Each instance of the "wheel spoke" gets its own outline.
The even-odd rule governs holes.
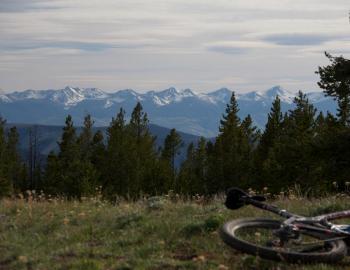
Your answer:
[[[346,246],[342,239],[337,238],[333,239],[323,239],[321,234],[310,233],[307,231],[298,231],[292,234],[285,234],[281,229],[281,221],[265,219],[243,219],[226,223],[223,228],[221,236],[226,243],[235,248],[244,252],[274,260],[284,260],[290,262],[333,262],[341,260],[346,254]]]

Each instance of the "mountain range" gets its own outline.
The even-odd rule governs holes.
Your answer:
[[[131,89],[120,90],[113,92],[106,92],[96,88],[81,88],[68,86],[63,89],[37,90],[27,90],[19,92],[5,93],[0,93],[0,115],[12,123],[51,125],[63,125],[65,117],[70,113],[73,117],[75,125],[82,125],[84,117],[88,112],[93,116],[96,126],[107,126],[122,106],[129,116],[136,103],[140,101],[151,122],[156,125],[171,128],[175,128],[180,131],[198,136],[213,137],[217,135],[220,120],[232,93],[231,89],[223,88],[207,93],[196,93],[190,89],[178,90],[172,87],[162,91],[149,91],[145,93],[139,93]],[[280,98],[282,110],[286,111],[293,108],[293,100],[296,94],[277,86],[264,91],[254,91],[246,93],[235,93],[240,108],[239,115],[243,119],[247,114],[251,115],[256,125],[260,128],[264,128],[271,105],[277,94]],[[307,92],[307,96],[319,111],[329,111],[333,113],[337,110],[335,100],[324,96],[322,92]]]

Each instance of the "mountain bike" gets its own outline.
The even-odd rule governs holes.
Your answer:
[[[228,209],[237,209],[245,205],[250,205],[273,213],[278,215],[283,219],[252,218],[232,220],[224,224],[220,232],[221,237],[224,242],[235,249],[249,254],[256,255],[265,259],[295,263],[333,263],[342,260],[347,254],[347,247],[350,243],[350,225],[342,225],[330,223],[338,219],[350,218],[350,210],[343,211],[326,214],[313,217],[306,217],[294,214],[265,202],[265,197],[261,196],[252,196],[237,188],[232,188],[228,190],[225,204]]]

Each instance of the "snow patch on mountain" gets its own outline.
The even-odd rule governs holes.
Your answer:
[[[5,103],[10,103],[11,101],[9,98],[1,88],[0,90],[0,101],[1,101]]]
[[[142,105],[152,121],[159,125],[198,135],[209,137],[215,136],[218,131],[218,124],[232,95],[232,91],[226,87],[207,93],[197,93],[189,89],[178,90],[173,87],[160,91],[151,91],[144,93],[138,93],[131,89],[126,89],[110,93],[94,88],[81,88],[68,86],[58,90],[27,90],[22,92],[0,93],[0,114],[10,121],[27,123],[56,124],[62,124],[62,120],[67,114],[71,114],[77,124],[83,124],[83,113],[90,112],[96,119],[96,125],[108,125],[110,120],[121,107],[130,115],[137,101],[141,101]],[[236,97],[239,107],[239,117],[243,118],[250,113],[254,121],[259,128],[263,128],[266,122],[266,117],[276,96],[280,98],[283,111],[287,111],[293,108],[293,100],[297,94],[286,90],[278,85],[263,91],[253,91],[245,93],[236,93]],[[336,111],[336,103],[331,98],[327,97],[321,92],[310,92],[305,94],[319,111]],[[35,100],[39,100],[43,106],[38,106]],[[27,113],[23,116],[22,109],[24,107]],[[56,106],[51,106],[53,102]]]
[[[197,93],[196,95],[192,90],[188,89],[180,90],[179,92],[176,88],[172,87],[171,88],[158,92],[154,91],[150,91],[143,95],[140,96],[145,98],[143,99],[149,99],[153,101],[156,105],[160,106],[164,106],[173,103],[180,102],[184,99],[192,97],[197,97]]]
[[[279,96],[280,100],[286,103],[291,104],[293,103],[294,98],[296,95],[296,93],[291,92],[285,89],[280,86],[275,86],[265,91],[263,94],[265,97],[271,100],[274,100],[277,95]]]
[[[232,93],[232,92],[230,89],[226,88],[222,88],[215,91],[211,92],[205,95],[209,98],[210,99],[206,99],[209,101],[213,103],[227,103],[228,100],[230,100]],[[204,95],[202,95],[202,99],[204,96]]]

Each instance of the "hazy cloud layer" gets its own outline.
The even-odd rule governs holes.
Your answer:
[[[350,41],[350,27],[348,19],[349,0],[263,0],[227,0],[103,0],[97,1],[75,0],[0,0],[0,7],[0,87],[6,91],[30,88],[42,89],[63,87],[67,85],[86,87],[98,87],[109,90],[132,88],[139,90],[160,89],[172,86],[180,88],[191,88],[198,91],[207,91],[225,86],[237,90],[245,91],[265,88],[277,84],[293,90],[304,89],[317,89],[315,71],[319,65],[328,63],[323,54],[325,50],[339,54],[349,55]]]
[[[319,45],[323,44],[327,42],[341,40],[346,39],[346,37],[345,36],[337,35],[339,36],[332,35],[307,33],[307,34],[288,33],[286,34],[274,34],[263,37],[263,40],[269,42],[279,45],[292,46],[306,46]]]

